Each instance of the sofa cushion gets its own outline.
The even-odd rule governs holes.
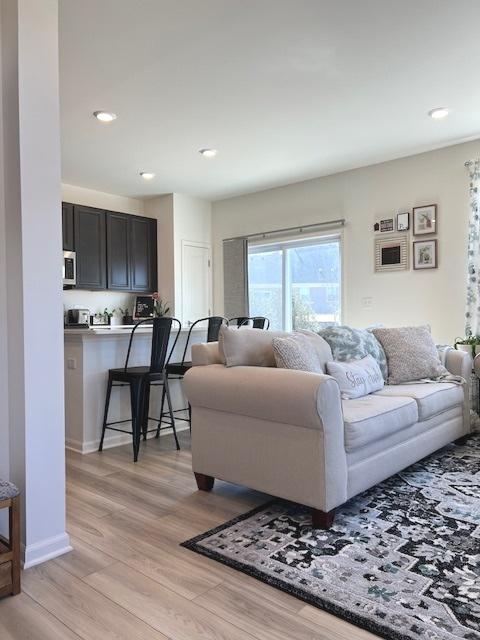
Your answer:
[[[332,360],[341,361],[349,361],[363,358],[370,354],[378,363],[385,380],[387,377],[387,361],[385,353],[380,343],[370,329],[355,329],[348,326],[331,326],[319,331],[319,335],[327,341],[331,348],[333,356]]]
[[[327,373],[335,378],[340,388],[341,396],[344,399],[351,399],[361,397],[383,388],[384,384],[384,380],[379,366],[377,362],[371,355],[367,355],[363,359],[346,362],[327,362]]]
[[[389,396],[383,397],[377,394],[372,394],[361,398],[342,400],[345,435],[345,447],[347,452],[351,452],[372,442],[381,439],[410,426],[418,422],[418,413],[416,401],[407,397]]]
[[[250,328],[240,329],[233,327],[221,326],[219,334],[219,350],[222,361],[227,367],[238,366],[253,366],[276,367],[272,343],[273,338],[278,337],[284,337],[288,336],[288,332],[270,331]]]
[[[325,372],[325,366],[327,361],[332,359],[331,349],[326,341],[315,333],[308,331],[291,332],[271,331],[250,328],[240,329],[231,327],[221,326],[219,334],[219,340],[218,344],[221,362],[228,367],[237,366],[255,366],[276,367],[275,357],[272,343],[274,338],[287,338],[293,335],[300,334],[305,337],[305,343],[318,361],[322,371]]]
[[[398,385],[388,385],[381,390],[375,393],[375,395],[386,397],[407,397],[415,400],[418,407],[419,420],[422,421],[451,408],[460,405],[464,402],[464,391],[462,386],[450,383],[419,383],[421,384]]]
[[[310,331],[300,330],[288,334],[284,337],[275,337],[272,342],[276,364],[277,368],[283,368],[307,371],[318,373],[325,373],[327,362],[332,359],[332,352],[327,342],[318,335]]]
[[[306,336],[299,333],[293,333],[286,337],[277,337],[273,339],[272,343],[276,365],[279,368],[299,370],[317,373],[324,373],[323,364],[319,359],[315,350],[312,349]]]
[[[426,378],[434,378],[448,373],[447,369],[441,364],[437,349],[431,335],[429,326],[425,326],[390,328],[373,328],[373,333],[382,345],[386,355],[388,364],[388,383],[394,385]]]

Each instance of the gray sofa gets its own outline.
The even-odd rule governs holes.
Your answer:
[[[217,342],[193,346],[192,353],[194,365],[184,378],[185,390],[192,408],[192,464],[199,489],[210,490],[216,478],[242,485],[311,507],[314,527],[326,528],[332,524],[335,509],[353,497],[447,444],[468,433],[470,429],[468,384],[432,383],[386,386],[379,392],[353,400],[342,400],[336,380],[327,375],[263,366],[224,366]],[[467,353],[452,350],[447,352],[445,365],[450,372],[469,380],[473,362]]]

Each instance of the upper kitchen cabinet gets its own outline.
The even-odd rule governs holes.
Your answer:
[[[81,205],[62,203],[63,240],[64,250],[71,250],[76,252],[76,283],[75,288],[93,290],[114,290],[141,293],[151,293],[157,289],[157,220],[123,213],[107,211]]]
[[[131,286],[131,252],[130,248],[131,226],[130,220],[131,216],[126,214],[106,211],[107,255],[107,283],[108,289],[117,290],[130,290]]]
[[[74,205],[74,232],[76,259],[76,288],[80,288],[92,290],[101,290],[107,288],[106,249],[106,234],[105,211],[80,205]]]
[[[132,215],[106,211],[107,229],[107,289],[150,293],[155,290],[157,285],[157,227],[156,220]]]
[[[62,203],[62,224],[63,246],[63,251],[74,251],[74,205],[70,203]]]
[[[131,233],[130,237],[131,259],[131,290],[137,292],[151,292],[157,290],[157,222],[156,220],[143,217],[131,216]]]

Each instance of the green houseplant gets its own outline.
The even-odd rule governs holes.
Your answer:
[[[154,309],[155,317],[163,317],[168,315],[170,311],[170,307],[168,302],[161,299],[160,295],[157,291],[151,295],[155,302],[154,305]]]
[[[119,311],[121,315],[122,319],[122,324],[125,325],[129,325],[133,324],[133,318],[127,306],[125,309],[119,308]]]
[[[456,338],[454,343],[455,349],[463,350],[469,353],[474,358],[480,351],[480,335],[468,335],[470,336]]]

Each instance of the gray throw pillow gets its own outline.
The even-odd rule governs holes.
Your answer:
[[[355,329],[348,326],[331,326],[319,331],[319,335],[327,341],[331,348],[333,356],[333,360],[342,361],[359,360],[370,354],[376,360],[380,368],[385,381],[388,375],[387,360],[384,349],[371,330],[363,329]]]
[[[388,384],[398,384],[428,378],[436,378],[448,372],[441,363],[436,346],[431,336],[429,326],[386,328],[376,328],[371,330],[382,345],[388,361]]]
[[[320,359],[317,351],[313,348],[308,336],[301,333],[292,333],[285,337],[275,337],[272,342],[276,365],[279,368],[291,369],[317,373],[324,373],[324,364]]]

